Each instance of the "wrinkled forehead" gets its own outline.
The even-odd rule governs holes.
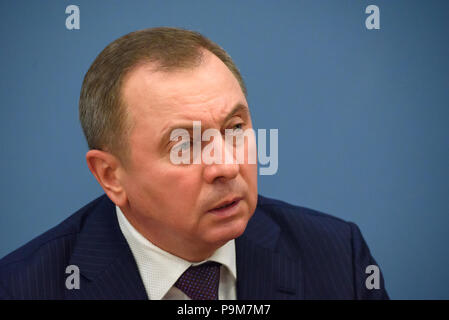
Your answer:
[[[156,127],[164,126],[176,120],[189,120],[218,121],[228,113],[238,104],[247,105],[246,99],[236,78],[221,60],[212,54],[205,54],[202,63],[197,67],[189,69],[182,69],[165,72],[161,71],[155,71],[155,66],[151,64],[142,64],[131,71],[124,81],[122,91],[122,96],[125,103],[136,123],[142,120],[149,121]]]

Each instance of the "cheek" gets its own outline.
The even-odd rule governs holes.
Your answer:
[[[146,193],[161,207],[179,212],[194,209],[195,205],[197,202],[201,188],[201,176],[194,168],[177,166],[174,168],[171,166],[154,171],[148,176],[146,189]]]
[[[257,164],[246,164],[241,168],[242,174],[242,175],[246,181],[251,192],[255,188],[256,193],[257,191],[257,171],[258,169]]]
[[[257,169],[258,169],[256,164],[252,165],[250,165],[246,164],[243,169],[242,175],[247,184],[248,188],[248,203],[250,211],[256,208],[257,202],[258,189],[257,184]]]

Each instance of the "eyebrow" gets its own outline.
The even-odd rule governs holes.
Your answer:
[[[193,119],[192,121],[184,122],[176,124],[173,125],[164,130],[160,142],[163,145],[165,145],[165,142],[170,142],[170,135],[173,130],[178,129],[184,129],[188,131],[192,132],[193,128]],[[249,109],[245,104],[239,103],[234,106],[234,107],[226,116],[221,123],[225,123],[238,113],[243,112],[245,116],[249,117],[250,113],[249,114]]]

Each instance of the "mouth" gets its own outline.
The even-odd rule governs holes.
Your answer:
[[[223,201],[217,205],[217,206],[207,212],[223,216],[228,216],[234,214],[237,210],[240,203],[242,199],[241,197],[235,197],[234,199],[228,200]]]

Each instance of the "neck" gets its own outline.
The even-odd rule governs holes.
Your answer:
[[[125,208],[120,208],[125,217],[132,226],[135,229],[146,239],[159,248],[171,254],[190,262],[200,262],[209,258],[222,244],[211,245],[202,243],[198,241],[193,241],[189,239],[180,238],[173,234],[168,235],[164,228],[160,227],[155,227],[155,223],[151,220],[141,219],[132,214]]]

